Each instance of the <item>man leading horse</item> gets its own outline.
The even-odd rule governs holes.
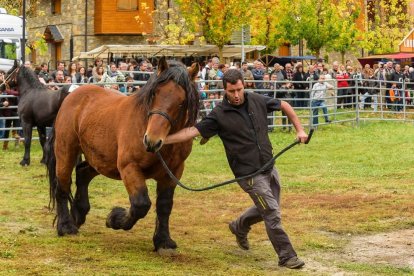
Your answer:
[[[222,103],[215,107],[207,117],[193,127],[185,128],[174,134],[167,136],[165,144],[181,143],[200,135],[206,139],[218,134],[223,142],[230,167],[236,177],[247,175],[258,170],[272,158],[272,146],[268,136],[267,117],[268,112],[280,110],[285,113],[296,129],[298,142],[305,143],[308,138],[294,110],[287,102],[266,97],[258,94],[245,92],[243,76],[238,70],[232,69],[225,73],[222,80],[225,93]],[[280,191],[281,187],[278,173],[273,163],[266,171],[252,178],[244,180],[238,182],[241,188],[250,195],[255,205],[248,209],[238,218],[229,224],[229,229],[235,236],[239,247],[245,250],[250,249],[247,236],[251,226],[264,220],[268,236],[279,258],[279,265],[293,269],[300,268],[305,264],[297,255],[288,237],[281,224],[280,199]]]

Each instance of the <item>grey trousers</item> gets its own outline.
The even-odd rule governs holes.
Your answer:
[[[297,256],[289,239],[287,233],[283,230],[281,222],[280,201],[280,193],[281,187],[279,177],[277,170],[274,167],[273,170],[266,174],[261,174],[250,179],[243,180],[238,182],[242,189],[250,195],[255,205],[249,208],[235,221],[236,231],[242,235],[246,235],[250,230],[252,225],[264,220],[267,234],[279,258],[279,264],[283,264],[291,258]]]

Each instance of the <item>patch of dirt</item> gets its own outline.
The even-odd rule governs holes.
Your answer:
[[[336,264],[344,262],[352,262],[364,264],[372,264],[387,265],[395,267],[414,269],[414,228],[412,229],[407,229],[391,232],[383,233],[372,235],[356,236],[352,238],[342,251],[334,252],[329,252],[317,253],[311,257],[313,259],[304,258],[306,264],[303,270],[312,273],[327,275],[353,275],[340,270]]]
[[[351,261],[359,262],[381,264],[387,264],[399,267],[408,267],[414,270],[414,229],[406,229],[393,232],[376,234],[377,235],[364,236],[360,236],[352,239],[349,245],[345,248],[346,254]]]

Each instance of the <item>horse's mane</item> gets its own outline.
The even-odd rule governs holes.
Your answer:
[[[190,79],[189,75],[185,66],[181,62],[173,61],[168,61],[169,67],[167,70],[163,71],[160,75],[154,74],[150,78],[147,83],[138,93],[137,99],[137,103],[144,106],[145,108],[149,110],[152,101],[153,95],[157,86],[164,84],[171,80],[172,80],[182,87],[186,93],[186,100],[184,108],[188,111],[188,119],[186,123],[186,126],[194,125],[196,121],[198,113],[199,107],[199,98],[196,86]]]
[[[30,84],[31,88],[36,89],[42,89],[46,88],[46,86],[40,82],[36,74],[33,70],[22,65],[23,66],[20,66],[18,74],[18,78],[20,78],[16,81],[20,84],[22,80],[24,80],[28,83]]]

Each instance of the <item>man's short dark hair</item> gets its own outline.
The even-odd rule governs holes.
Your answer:
[[[223,81],[223,86],[225,90],[227,86],[227,82],[234,85],[235,84],[239,81],[240,79],[244,86],[244,81],[242,73],[239,70],[235,69],[230,69],[224,73],[222,81]]]
[[[243,60],[242,65],[248,64],[246,61],[244,61]]]

